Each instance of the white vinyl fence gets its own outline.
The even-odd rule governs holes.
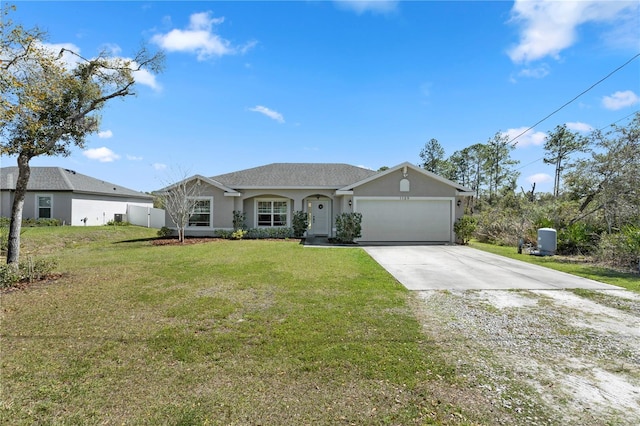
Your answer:
[[[132,205],[127,205],[127,220],[130,224],[152,228],[162,228],[165,224],[165,211],[162,209]]]

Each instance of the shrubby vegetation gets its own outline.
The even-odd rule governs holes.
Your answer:
[[[467,244],[471,238],[477,226],[477,218],[470,216],[464,216],[459,218],[454,225],[454,231],[462,244]]]
[[[62,226],[62,222],[58,219],[43,219],[27,218],[22,220],[22,227],[31,227],[54,226]],[[10,218],[4,217],[0,217],[0,228],[9,228],[10,222]]]
[[[309,225],[308,216],[307,212],[301,211],[295,211],[293,215],[292,223],[293,227],[293,233],[295,238],[302,238],[307,230]]]
[[[517,163],[509,157],[513,146],[498,133],[485,144],[479,143],[454,153],[448,158],[444,158],[444,151],[436,139],[430,140],[420,153],[423,167],[468,187],[476,194],[465,206],[466,215],[478,221],[473,237],[481,241],[502,245],[516,246],[520,239],[536,245],[538,228],[551,227],[558,231],[558,253],[565,255],[586,255],[597,261],[621,267],[639,270],[640,257],[640,113],[636,113],[625,126],[612,125],[607,131],[596,130],[587,135],[581,135],[568,130],[565,125],[558,126],[547,134],[544,162],[555,166],[553,193],[535,193],[535,182],[530,189],[517,188],[516,183],[519,173],[515,167]]]
[[[343,213],[336,216],[336,240],[341,243],[353,243],[354,240],[361,237],[361,229],[362,213],[353,212],[351,213]]]
[[[294,235],[294,230],[290,227],[280,227],[276,228],[254,228],[235,230],[225,230],[219,229],[214,231],[214,233],[217,237],[227,239],[283,239],[292,238]]]
[[[130,222],[126,221],[121,221],[111,220],[106,223],[106,226],[130,226],[131,224]]]
[[[52,273],[57,265],[57,261],[50,258],[38,258],[28,257],[26,261],[20,261],[17,268],[13,265],[9,264],[0,264],[0,289],[10,288],[21,282],[31,282],[40,280],[45,278]]]

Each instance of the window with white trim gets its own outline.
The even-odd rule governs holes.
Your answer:
[[[52,195],[36,195],[37,217],[39,219],[50,219],[52,216]]]
[[[257,200],[257,227],[284,227],[288,225],[289,200]]]
[[[201,197],[195,199],[195,204],[193,210],[193,212],[189,218],[188,227],[212,227],[213,207],[213,198],[199,198]]]

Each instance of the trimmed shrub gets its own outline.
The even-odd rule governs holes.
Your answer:
[[[22,224],[23,227],[38,227],[57,226],[61,226],[62,222],[58,219],[40,219],[26,218],[28,219],[23,219]]]
[[[293,215],[292,223],[293,227],[293,236],[296,238],[302,238],[307,230],[309,225],[308,220],[308,214],[303,211],[295,211]]]
[[[273,228],[250,228],[244,231],[243,238],[248,239],[285,239],[293,237],[293,228],[289,227],[275,227]],[[230,232],[227,237],[221,236],[221,238],[232,238]]]
[[[106,226],[130,226],[131,224],[130,222],[126,221],[119,221],[111,220],[106,223]]]
[[[477,219],[474,217],[465,215],[461,217],[455,222],[454,227],[454,231],[457,237],[461,241],[463,245],[466,245],[471,238],[477,226]]]
[[[157,233],[158,237],[165,238],[171,236],[173,232],[171,229],[165,226],[164,226],[158,230]]]
[[[362,214],[357,212],[350,213],[343,213],[337,216],[336,217],[336,241],[343,243],[353,243],[354,240],[361,237],[361,228]]]

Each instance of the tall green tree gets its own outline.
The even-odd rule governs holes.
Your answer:
[[[494,201],[496,196],[505,186],[512,187],[519,174],[512,167],[520,162],[511,158],[511,152],[515,147],[509,143],[509,136],[498,131],[494,137],[488,140],[483,150],[484,160],[484,170],[487,180],[489,200],[490,203]]]
[[[135,72],[145,70],[155,73],[160,72],[163,62],[163,53],[152,54],[143,47],[131,60],[112,56],[105,52],[92,59],[87,59],[65,49],[55,53],[44,45],[45,33],[36,28],[28,29],[7,19],[10,10],[6,8],[2,11],[5,19],[0,20],[0,88],[1,92],[0,111],[0,153],[4,155],[17,156],[18,173],[12,208],[8,242],[7,263],[12,264],[19,261],[22,214],[27,186],[30,176],[30,161],[37,156],[68,156],[72,146],[83,148],[87,136],[98,131],[100,118],[98,114],[108,101],[135,94]],[[68,67],[62,56],[71,54],[77,59],[77,66]]]
[[[556,126],[554,131],[549,133],[544,144],[544,149],[546,153],[543,160],[547,164],[551,164],[555,166],[553,195],[557,198],[560,192],[561,175],[571,154],[584,151],[589,140],[576,134],[567,129],[565,124]]]
[[[481,189],[486,180],[483,172],[485,168],[484,166],[486,155],[486,145],[479,143],[477,143],[463,150],[469,159],[469,170],[468,168],[470,186],[476,193],[476,198],[479,198],[481,193]]]
[[[640,226],[640,113],[636,113],[627,126],[612,126],[608,132],[596,131],[590,135],[591,154],[589,158],[578,160],[566,174],[565,183],[572,197],[580,201],[579,212],[573,222],[589,217],[600,218],[610,233],[626,225]]]
[[[444,174],[446,168],[445,163],[445,151],[439,142],[434,138],[433,138],[427,142],[419,154],[422,161],[420,165],[424,169],[436,174],[440,175]]]

